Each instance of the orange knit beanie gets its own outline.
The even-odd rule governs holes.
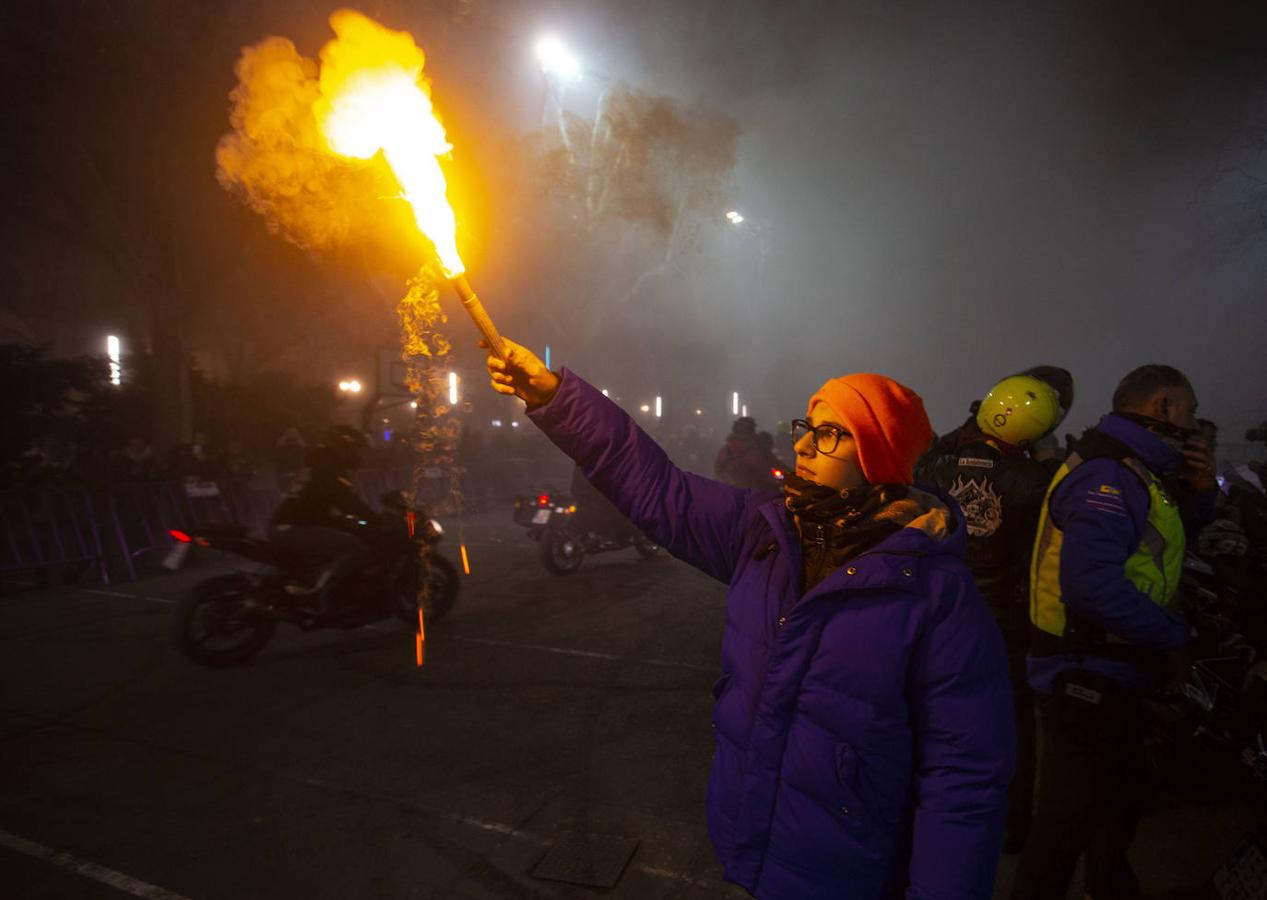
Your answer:
[[[885,376],[864,373],[848,375],[830,380],[810,399],[808,407],[810,413],[819,402],[829,407],[835,420],[853,434],[863,475],[871,484],[910,484],[913,479],[913,466],[930,445],[935,437],[921,399],[914,391]]]

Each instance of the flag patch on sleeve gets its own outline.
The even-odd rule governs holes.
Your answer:
[[[1086,498],[1086,505],[1099,512],[1121,517],[1128,517],[1121,489],[1107,484],[1101,484],[1097,489],[1087,491]]]

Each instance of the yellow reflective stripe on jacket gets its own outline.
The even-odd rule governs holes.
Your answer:
[[[1117,460],[1131,470],[1148,489],[1150,500],[1148,514],[1139,546],[1125,564],[1124,573],[1130,582],[1160,607],[1167,609],[1171,606],[1178,588],[1185,545],[1182,521],[1176,506],[1153,474],[1136,459]],[[1064,637],[1067,621],[1060,585],[1060,558],[1064,532],[1051,521],[1049,508],[1052,494],[1065,477],[1084,460],[1076,453],[1071,453],[1054,477],[1044,498],[1030,571],[1030,621],[1043,632]]]

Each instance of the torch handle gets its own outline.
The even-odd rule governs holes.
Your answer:
[[[501,360],[507,360],[507,353],[503,339],[477,296],[464,275],[460,275],[452,281],[464,307],[485,339],[493,353]]]

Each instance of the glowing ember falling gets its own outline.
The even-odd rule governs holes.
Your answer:
[[[438,160],[452,149],[433,110],[427,82],[422,78],[424,55],[407,33],[391,31],[351,10],[339,10],[329,20],[338,38],[321,49],[320,98],[312,109],[319,128],[334,153],[368,161],[380,151],[401,185],[404,199],[410,204],[419,230],[433,242],[447,278],[454,278],[465,271],[456,246],[456,220],[446,196],[446,181]]]

